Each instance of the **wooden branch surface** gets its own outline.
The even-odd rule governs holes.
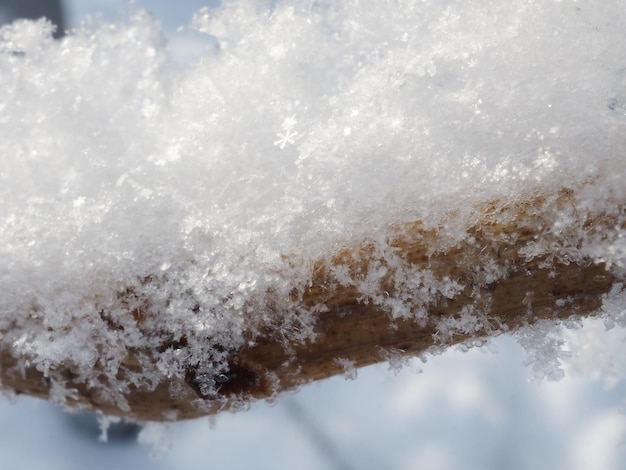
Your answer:
[[[487,204],[477,209],[476,222],[469,227],[466,240],[451,246],[440,243],[444,228],[425,228],[419,221],[396,228],[390,243],[398,257],[408,264],[429,271],[437,279],[453,279],[464,288],[451,298],[440,295],[426,305],[427,320],[393,318],[387,309],[373,302],[365,302],[354,287],[341,286],[333,277],[332,265],[344,265],[357,277],[378,261],[375,250],[368,240],[352,250],[344,250],[330,261],[316,263],[312,284],[300,301],[305,308],[323,304],[327,309],[319,315],[316,327],[317,340],[313,342],[285,345],[271,329],[253,345],[230,353],[228,373],[220,377],[219,397],[204,397],[199,384],[197,365],[189,365],[185,380],[164,378],[153,392],[132,386],[126,398],[131,409],[123,409],[108,397],[96,393],[83,383],[74,383],[70,369],[60,372],[77,392],[66,404],[130,419],[152,421],[194,418],[260,398],[266,398],[308,382],[343,373],[345,364],[361,367],[388,359],[390,355],[419,355],[438,345],[443,347],[507,331],[513,331],[542,319],[557,321],[573,316],[586,316],[598,311],[603,297],[619,279],[601,263],[584,258],[568,260],[567,251],[576,248],[583,236],[602,235],[615,229],[617,215],[598,214],[574,220],[565,233],[554,233],[550,228],[558,211],[569,210],[571,194],[566,190],[551,198],[535,196],[524,201],[507,205]],[[24,368],[23,360],[12,351],[1,354],[1,377],[3,388],[47,399],[50,394],[50,380],[32,366]],[[479,319],[472,331],[446,333],[439,328],[441,318],[459,318],[467,313]],[[552,246],[563,246],[562,253],[542,253],[529,257],[524,250],[536,241],[554,238]],[[399,290],[391,270],[382,283],[383,291],[392,296]],[[508,272],[504,278],[494,279],[488,274],[487,266],[500,266]],[[118,378],[137,367],[129,351],[129,359],[122,364]]]

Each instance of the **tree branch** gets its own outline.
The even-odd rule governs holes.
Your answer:
[[[214,379],[220,384],[217,396],[203,394],[201,370],[198,364],[188,364],[184,379],[164,377],[153,391],[131,384],[126,394],[127,406],[104,395],[88,384],[75,381],[70,369],[55,371],[75,393],[65,403],[71,407],[84,407],[104,413],[139,420],[166,420],[198,417],[260,398],[266,398],[308,382],[344,373],[346,365],[360,367],[389,359],[393,355],[420,355],[432,348],[479,340],[491,335],[516,330],[539,320],[559,321],[568,317],[593,315],[600,308],[603,297],[620,278],[601,262],[596,262],[581,250],[584,241],[596,237],[609,238],[620,230],[622,209],[608,213],[579,213],[571,191],[563,190],[554,195],[530,197],[523,201],[509,204],[491,202],[476,208],[475,222],[468,226],[464,240],[447,242],[445,224],[454,214],[445,215],[440,227],[428,228],[418,221],[390,229],[388,247],[401,265],[427,274],[436,282],[453,281],[458,288],[451,293],[439,292],[424,296],[407,288],[396,274],[399,266],[391,264],[372,241],[365,240],[353,250],[344,250],[328,260],[320,260],[315,266],[310,287],[304,294],[291,300],[305,308],[319,310],[314,341],[286,345],[278,329],[269,329],[239,350],[227,351],[229,370]],[[6,351],[1,357],[1,376],[4,389],[49,399],[53,382],[14,351]],[[389,304],[363,295],[356,286],[338,282],[336,266],[346,267],[352,279],[365,279],[372,269],[385,268],[378,293],[390,299],[414,295],[413,309],[400,315],[392,311]],[[116,378],[122,380],[140,367],[139,355],[159,353],[129,350]],[[564,230],[554,231],[555,222],[562,213],[573,214]],[[267,303],[271,306],[273,293],[267,292]]]

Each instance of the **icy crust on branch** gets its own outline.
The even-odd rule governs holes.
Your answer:
[[[431,254],[459,245],[481,213],[475,209],[486,201],[515,201],[563,187],[586,188],[568,210],[538,231],[552,235],[525,245],[528,259],[551,252],[581,260],[584,255],[620,268],[624,252],[620,220],[612,234],[579,240],[570,254],[570,216],[581,222],[623,202],[623,127],[626,122],[626,64],[623,53],[626,25],[626,2],[529,1],[435,1],[355,2],[285,2],[263,7],[247,1],[225,1],[220,9],[198,11],[189,27],[211,36],[219,47],[183,69],[172,66],[166,42],[152,20],[141,12],[125,25],[88,23],[59,41],[53,41],[47,22],[18,22],[0,29],[0,323],[3,347],[49,376],[59,402],[72,396],[65,382],[80,383],[124,407],[128,387],[153,388],[166,378],[185,378],[190,364],[196,367],[191,381],[201,397],[217,396],[230,351],[253,344],[257,336],[273,329],[276,340],[291,343],[312,339],[316,316],[325,306],[302,303],[317,264],[367,241],[379,261],[364,273],[336,266],[329,275],[337,285],[354,287],[361,301],[382,305],[393,317],[427,321],[429,302],[452,298],[466,287],[452,276],[441,276],[401,263],[393,243],[398,225],[419,220],[426,230],[435,230]],[[443,336],[489,326],[487,318],[470,309],[440,327]],[[508,265],[493,265],[478,274],[494,281],[507,275]],[[393,270],[394,292],[381,290],[382,279]]]

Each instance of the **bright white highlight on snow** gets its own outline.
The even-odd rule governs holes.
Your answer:
[[[537,1],[284,1],[270,8],[241,0],[196,13],[189,27],[212,43],[194,63],[183,67],[171,60],[164,38],[148,15],[139,12],[127,25],[88,23],[57,43],[46,22],[18,22],[0,29],[0,322],[2,346],[30,356],[32,363],[51,376],[58,365],[70,363],[76,379],[91,384],[94,365],[98,363],[112,382],[129,349],[157,348],[165,339],[186,336],[188,348],[164,350],[153,374],[148,364],[129,381],[151,388],[160,375],[182,375],[181,365],[200,361],[218,369],[223,366],[225,350],[245,344],[244,330],[283,319],[285,339],[300,340],[312,336],[313,312],[290,310],[290,294],[309,284],[313,262],[397,223],[418,220],[434,225],[453,207],[459,218],[449,222],[449,237],[463,239],[466,216],[475,203],[493,199],[513,200],[536,191],[581,186],[579,206],[593,212],[625,200],[623,153],[626,118],[626,1]],[[621,268],[626,250],[623,239],[583,243],[579,251]],[[617,287],[605,315],[618,323],[626,306]],[[553,359],[554,349],[544,336],[533,348],[541,358]],[[384,300],[394,315],[406,316],[407,299]],[[462,287],[451,279],[431,288],[452,295]],[[406,285],[430,282],[426,274],[407,273]],[[365,296],[379,297],[376,280],[360,286]],[[265,305],[266,293],[271,290],[285,305]],[[117,385],[120,407],[128,383]],[[469,328],[468,324],[442,325],[441,330]],[[207,396],[220,385],[207,380]]]

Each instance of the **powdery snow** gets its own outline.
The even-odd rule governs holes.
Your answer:
[[[141,12],[124,25],[88,22],[60,41],[52,41],[49,23],[20,21],[0,29],[0,317],[1,346],[25,357],[55,381],[55,399],[61,403],[71,393],[52,372],[61,364],[70,364],[75,380],[95,384],[94,365],[106,375],[121,409],[129,383],[154,388],[163,377],[184,375],[184,364],[201,362],[214,372],[226,367],[226,351],[244,345],[247,331],[281,318],[286,341],[309,340],[316,312],[295,309],[290,299],[310,283],[313,263],[372,236],[377,250],[395,261],[384,236],[390,226],[417,220],[434,227],[452,207],[458,216],[446,225],[447,241],[462,240],[476,203],[492,200],[515,200],[561,187],[576,188],[574,214],[618,211],[624,198],[623,129],[626,122],[626,61],[622,50],[626,34],[626,1],[507,1],[285,2],[262,7],[243,0],[226,2],[219,9],[198,11],[188,27],[213,43],[195,63],[182,67],[169,57],[167,44],[154,21]],[[626,249],[619,227],[612,236],[581,239],[577,252],[621,270]],[[115,377],[129,350],[148,350],[185,335],[185,349],[169,349],[124,382]],[[427,273],[398,270],[398,284],[422,289],[425,303],[434,293],[452,296],[461,287],[454,278],[430,283]],[[403,316],[416,301],[414,294],[386,300],[375,279],[355,280],[344,272],[345,285],[357,284],[361,294]],[[548,332],[522,339],[540,357],[541,369],[557,356]],[[626,304],[617,285],[602,310],[608,323],[620,322]],[[558,247],[538,242],[526,248],[528,258]],[[472,328],[476,318],[469,315],[464,324],[442,324],[441,330]],[[567,228],[572,214],[562,211],[551,230]],[[209,373],[202,393],[209,396],[220,386]],[[267,291],[285,303],[267,305]],[[544,373],[557,377],[551,364]],[[494,280],[507,274],[493,270]]]

